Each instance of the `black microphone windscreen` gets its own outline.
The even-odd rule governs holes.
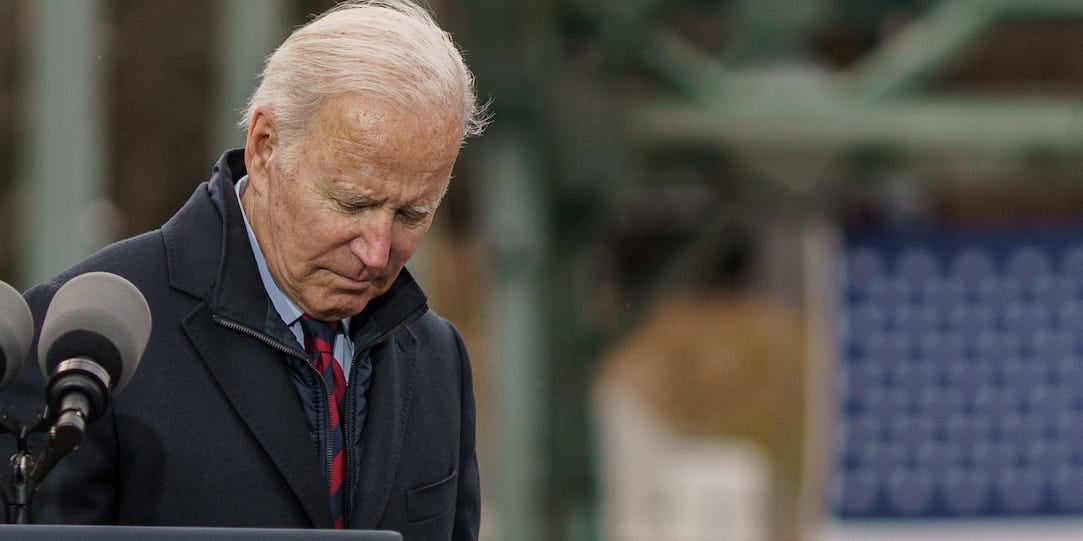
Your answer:
[[[145,299],[138,289],[126,279],[112,273],[92,272],[75,277],[63,285],[54,295],[42,325],[38,351],[39,365],[46,378],[50,378],[61,361],[78,357],[90,358],[102,366],[110,375],[110,387],[115,394],[124,388],[134,374],[150,336],[151,328],[151,314]]]
[[[20,293],[5,282],[0,281],[0,388],[4,387],[13,381],[18,373],[29,350],[33,332],[33,318],[30,310]]]

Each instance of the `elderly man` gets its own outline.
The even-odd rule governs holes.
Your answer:
[[[188,202],[160,229],[112,245],[25,295],[39,321],[57,287],[78,274],[101,270],[123,275],[143,292],[153,313],[153,330],[139,370],[103,417],[88,428],[87,440],[42,483],[34,510],[39,521],[114,524],[388,529],[401,532],[406,539],[476,539],[479,522],[479,485],[475,446],[475,414],[469,359],[456,329],[428,309],[426,296],[403,267],[420,243],[447,189],[458,152],[466,136],[479,134],[486,118],[476,101],[472,76],[453,42],[425,10],[405,0],[345,2],[294,32],[270,57],[245,115],[246,148],[226,153]],[[40,379],[27,369],[17,395],[22,402],[41,403]]]

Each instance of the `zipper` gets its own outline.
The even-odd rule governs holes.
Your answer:
[[[326,449],[325,474],[327,494],[330,495],[331,471],[333,456],[333,434],[331,429],[330,406],[330,394],[323,377],[309,361],[307,355],[303,355],[296,349],[268,337],[264,334],[248,327],[223,318],[217,315],[212,315],[212,319],[218,324],[224,327],[252,337],[267,345],[302,361],[316,377],[323,391],[324,399],[324,405],[323,409],[326,415],[325,432]],[[348,454],[343,458],[347,460],[347,470],[349,469]],[[344,450],[348,448],[344,440]],[[344,424],[344,439],[346,433]],[[339,423],[343,423],[342,418]],[[348,491],[344,496],[348,495]]]
[[[349,528],[349,511],[353,509],[350,500],[352,492],[351,488],[354,468],[352,463],[351,454],[352,443],[350,439],[350,425],[353,424],[346,419],[352,419],[351,410],[352,401],[351,382],[354,378],[356,363],[351,361],[350,377],[346,383],[346,388],[344,392],[343,415],[339,416],[343,432],[344,460],[346,467],[343,490],[343,528]],[[353,357],[355,362],[358,357],[356,351]]]
[[[415,322],[422,317],[428,309],[428,305],[424,305],[412,313],[391,329],[372,340],[355,349],[351,360],[350,375],[345,392],[344,413],[350,414],[339,420],[343,427],[344,447],[344,458],[347,468],[343,498],[344,509],[343,513],[344,519],[344,526],[348,528],[350,511],[352,511],[353,473],[355,469],[351,459],[352,440],[349,438],[351,422],[347,422],[345,418],[353,419],[352,410],[353,402],[352,398],[353,394],[351,387],[356,380],[357,365],[362,353],[389,339],[393,335],[403,328]]]
[[[239,324],[216,315],[212,315],[212,319],[218,324],[231,330],[237,331],[256,339],[273,348],[296,358],[307,361],[307,356],[303,355],[298,349],[288,346],[246,326]]]

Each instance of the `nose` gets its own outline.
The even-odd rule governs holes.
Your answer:
[[[380,269],[386,266],[389,260],[392,243],[394,217],[392,212],[390,218],[381,212],[371,216],[360,225],[359,232],[350,243],[350,249],[366,268]]]

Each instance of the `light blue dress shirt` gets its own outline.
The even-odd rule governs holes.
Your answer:
[[[240,205],[250,243],[264,287],[274,307],[282,319],[293,333],[304,350],[303,332],[299,321],[304,312],[282,291],[274,280],[269,271],[266,260],[252,231],[249,221],[242,205]],[[343,332],[336,333],[334,348],[334,356],[342,368],[345,378],[349,381],[351,365],[354,351],[353,343],[348,339],[349,327],[349,318],[340,321],[340,328]],[[247,188],[247,176],[243,176],[236,184],[235,189],[239,204],[242,195]]]

